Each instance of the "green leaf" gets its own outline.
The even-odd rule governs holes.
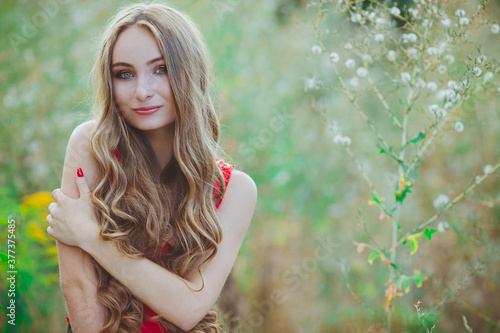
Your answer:
[[[423,132],[419,132],[419,134],[414,138],[410,140],[410,143],[416,143],[420,141],[425,138],[425,134]]]
[[[379,154],[380,153],[385,154],[392,157],[391,154],[382,147],[381,148],[380,144],[377,143],[376,146],[381,149],[380,150]]]
[[[413,276],[399,275],[396,279],[395,283],[398,285],[402,285],[405,293],[407,294],[410,290],[410,284],[412,281],[416,283],[417,288],[420,288],[425,280],[427,279],[427,277],[421,274],[422,273],[418,270],[414,270],[414,274]]]
[[[367,260],[370,265],[372,265],[375,259],[380,256],[380,253],[376,252],[377,251],[372,251],[369,256]]]
[[[1,252],[0,253],[0,263],[4,263],[8,262],[8,257],[5,253]]]
[[[427,277],[421,274],[419,270],[415,270],[414,273],[414,277],[412,278],[415,282],[418,288],[422,287],[422,283],[427,279]]]
[[[404,290],[405,295],[406,294],[409,293],[410,289],[409,281],[402,281],[403,286]]]
[[[437,229],[432,229],[426,228],[424,232],[424,236],[426,236],[430,242],[431,238],[432,240],[432,234],[438,231]]]
[[[411,245],[411,250],[410,255],[412,255],[417,252],[418,248],[418,239],[419,238],[415,237],[408,238],[410,239],[409,240]]]
[[[378,197],[377,197],[372,191],[371,196],[373,200],[376,204],[381,204],[381,203]]]

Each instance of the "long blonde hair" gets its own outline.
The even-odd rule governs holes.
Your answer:
[[[99,120],[91,139],[91,150],[99,165],[99,181],[91,196],[93,206],[101,228],[100,237],[116,242],[121,252],[133,258],[147,258],[161,265],[178,276],[185,278],[193,273],[201,274],[201,266],[216,255],[222,236],[222,231],[213,205],[221,198],[224,188],[224,178],[216,163],[216,158],[221,157],[222,151],[218,144],[219,132],[219,122],[210,96],[211,66],[206,46],[195,24],[185,15],[166,5],[152,2],[148,4],[133,4],[120,9],[110,21],[101,37],[99,48],[92,71],[92,78],[95,90],[94,112]],[[169,81],[175,101],[176,116],[172,159],[158,177],[157,163],[153,149],[140,132],[126,123],[115,104],[113,95],[111,71],[111,57],[113,48],[119,34],[133,24],[148,28],[153,34],[165,59]],[[106,324],[100,332],[140,332],[145,306],[129,290],[94,261],[98,282],[98,298],[106,310]],[[221,332],[216,311],[211,310],[191,332]],[[159,315],[154,319],[174,333],[183,331]],[[212,198],[216,181],[221,186],[217,198]],[[173,248],[162,254],[161,249],[168,242]],[[120,154],[119,162],[114,155],[116,148]]]

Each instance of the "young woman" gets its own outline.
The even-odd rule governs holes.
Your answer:
[[[61,286],[68,310],[68,331],[79,332],[221,332],[216,312],[212,309],[231,270],[253,214],[257,198],[256,185],[250,177],[221,159],[222,151],[218,145],[219,123],[210,96],[211,71],[206,47],[196,27],[185,15],[166,5],[154,3],[129,5],[118,12],[105,29],[92,72],[96,90],[94,109],[97,117],[77,127],[71,136],[67,148],[61,188],[53,191],[54,202],[49,205],[47,233],[57,240]]]

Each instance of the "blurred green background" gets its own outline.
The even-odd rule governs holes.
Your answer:
[[[306,77],[334,75],[318,67],[310,51],[315,41],[310,23],[316,13],[307,8],[306,1],[294,0],[253,1],[233,0],[178,1],[167,2],[192,17],[206,39],[214,61],[218,99],[216,105],[222,121],[222,144],[230,157],[228,161],[251,176],[257,184],[259,195],[256,212],[232,272],[220,298],[221,313],[230,332],[380,332],[375,324],[386,324],[384,292],[388,272],[379,260],[369,265],[364,254],[357,253],[352,241],[367,241],[370,236],[382,244],[390,238],[391,225],[378,219],[378,210],[368,204],[369,190],[350,158],[340,146],[333,144],[327,126],[313,105],[323,92],[305,92]],[[125,1],[7,1],[0,2],[0,115],[0,219],[0,252],[7,253],[8,217],[16,220],[16,328],[8,325],[3,313],[0,322],[5,332],[66,332],[64,299],[59,287],[55,241],[46,234],[46,207],[51,201],[50,192],[59,186],[66,143],[73,129],[90,116],[91,101],[86,84],[97,37],[107,20]],[[421,288],[412,287],[410,292],[395,301],[394,332],[425,332],[413,306],[419,299],[430,324],[437,323],[436,332],[464,331],[463,314],[475,332],[499,332],[500,285],[499,258],[500,198],[498,175],[493,175],[467,200],[443,216],[452,228],[444,232],[435,234],[432,242],[422,241],[418,254],[400,253],[399,262],[410,273],[414,267],[428,275]],[[498,163],[500,119],[498,109],[499,97],[479,94],[465,105],[471,115],[464,121],[465,133],[449,133],[439,140],[419,170],[420,181],[413,189],[413,201],[404,212],[403,222],[413,226],[434,214],[433,200],[442,192],[454,197],[477,175],[482,174],[484,165]],[[355,113],[343,113],[349,103],[341,93],[328,92],[326,102],[335,107],[332,116],[342,123],[370,177],[391,196],[391,174],[363,120]],[[7,258],[2,254],[0,302],[5,312],[8,303]],[[498,38],[489,45],[489,56],[499,57]],[[500,18],[500,6],[494,1],[489,6],[492,17]],[[375,120],[387,118],[383,112],[373,109],[370,114]],[[341,33],[355,34],[354,30]]]

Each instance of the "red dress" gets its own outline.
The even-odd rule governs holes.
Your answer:
[[[161,325],[155,322],[150,321],[146,320],[143,320],[143,325],[141,329],[141,333],[171,333],[164,330]],[[227,163],[222,159],[217,159],[217,165],[221,170],[223,174],[225,182],[225,188],[227,188],[228,183],[231,176],[232,171],[236,166]],[[145,317],[152,317],[157,314],[144,304],[144,311]],[[214,200],[220,192],[220,186],[218,181],[216,178],[213,194]],[[216,203],[215,208],[217,210],[222,202],[225,192],[224,192],[220,200]],[[162,250],[164,252],[170,250],[171,246],[167,243]],[[116,150],[115,154],[118,159],[120,155],[118,150]],[[69,324],[69,316],[67,316],[66,320]],[[113,176],[111,172],[111,180]]]

